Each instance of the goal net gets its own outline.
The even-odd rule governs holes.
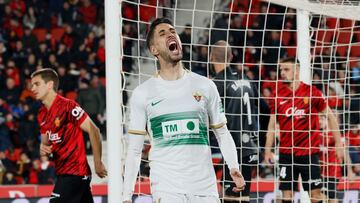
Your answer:
[[[146,45],[146,32],[153,18],[165,16],[172,20],[183,44],[183,63],[190,71],[214,79],[213,66],[210,62],[210,51],[216,41],[222,40],[227,41],[232,50],[233,57],[229,66],[245,75],[257,88],[257,95],[267,103],[278,98],[276,89],[282,80],[278,62],[286,58],[297,58],[300,62],[300,81],[315,86],[321,91],[328,105],[333,111],[337,119],[344,146],[343,150],[349,159],[342,163],[332,158],[335,146],[329,142],[331,132],[326,124],[328,119],[328,114],[320,115],[321,153],[321,169],[323,180],[323,190],[333,191],[337,199],[347,202],[359,200],[359,180],[355,175],[360,173],[359,159],[360,131],[360,1],[340,0],[208,0],[122,0],[122,72],[124,76],[124,101],[123,108],[126,116],[130,110],[126,100],[138,85],[154,75],[158,67],[157,61],[148,51]],[[264,113],[256,106],[256,123],[258,130],[255,150],[259,159],[253,167],[250,194],[250,202],[269,202],[282,197],[278,188],[282,171],[278,167],[278,158],[273,165],[266,165],[263,159],[267,128],[264,124],[271,113]],[[148,137],[143,151],[141,164],[133,198],[138,202],[151,202],[148,155],[151,145]],[[209,137],[211,143],[214,166],[216,172],[221,201],[224,199],[222,187],[224,180],[223,173],[225,165],[220,152],[213,137]],[[275,157],[279,157],[279,142],[280,130],[277,126],[275,130],[276,137],[273,150]],[[306,197],[297,191],[294,196],[295,201],[305,201]],[[125,130],[128,123],[127,116],[124,122]]]

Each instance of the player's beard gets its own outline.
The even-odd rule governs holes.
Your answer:
[[[179,47],[178,53],[174,54],[173,52],[168,49],[164,51],[159,54],[160,56],[165,62],[174,64],[180,61],[183,57],[182,49],[180,48]]]

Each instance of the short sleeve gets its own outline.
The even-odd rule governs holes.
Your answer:
[[[208,109],[210,127],[213,128],[219,128],[226,124],[226,119],[223,105],[222,103],[218,92],[216,86],[213,81],[210,81],[209,98],[208,97],[207,111]]]
[[[316,108],[318,112],[321,112],[325,110],[327,106],[327,103],[325,98],[320,90],[319,90],[315,87],[313,87],[312,90],[312,104],[315,105]]]
[[[80,107],[81,106],[74,101],[70,100],[69,100],[67,112],[67,120],[74,125],[78,127],[80,127],[80,126],[83,122],[88,116],[86,112]]]
[[[141,93],[141,92],[137,87],[134,91],[130,100],[130,116],[129,133],[136,134],[140,134],[144,135],[147,134],[146,129],[147,116],[146,111],[145,94]]]

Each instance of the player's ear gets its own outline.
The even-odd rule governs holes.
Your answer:
[[[151,45],[150,47],[150,51],[152,55],[157,56],[159,53],[155,46]]]
[[[54,82],[50,80],[51,81],[46,82],[48,83],[46,84],[49,89],[53,89],[54,83]]]

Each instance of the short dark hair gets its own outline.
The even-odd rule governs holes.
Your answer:
[[[54,69],[48,68],[44,68],[46,69],[41,69],[36,71],[31,74],[31,78],[34,78],[36,76],[40,76],[46,83],[50,81],[53,81],[53,87],[54,91],[58,91],[59,81],[58,75]]]
[[[298,61],[299,60],[293,57],[286,57],[288,58],[281,59],[280,62],[283,63],[291,63],[298,64],[299,66],[300,62]]]
[[[173,26],[173,24],[171,20],[167,18],[161,17],[163,18],[158,18],[153,21],[150,26],[148,33],[147,32],[146,43],[149,50],[152,43],[152,41],[154,34],[154,33],[156,26],[163,23],[168,24],[172,26]]]

